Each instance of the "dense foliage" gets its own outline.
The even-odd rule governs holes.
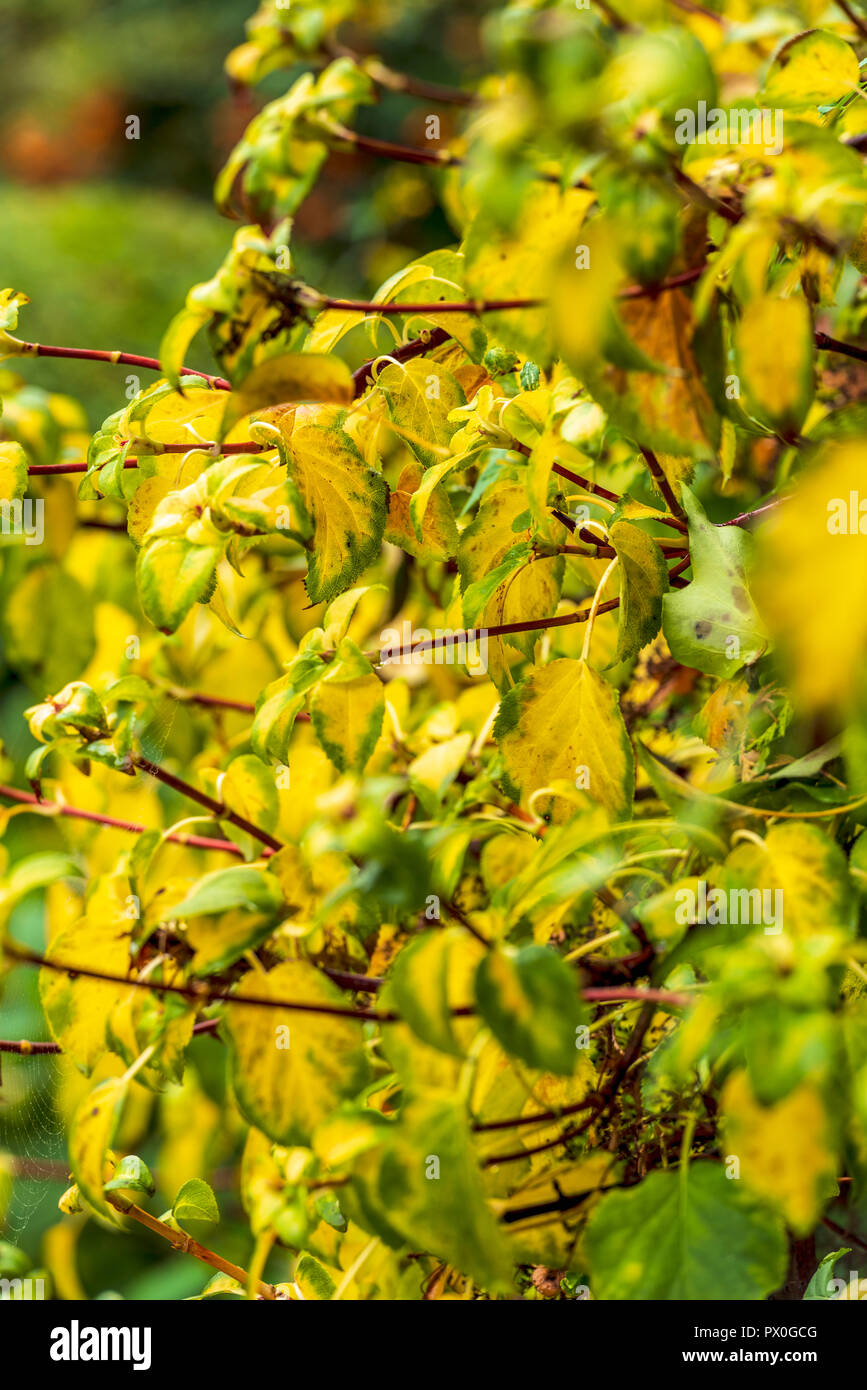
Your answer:
[[[27,284],[1,292],[0,617],[5,663],[32,690],[26,762],[5,761],[0,818],[11,843],[0,886],[6,992],[37,966],[45,1042],[22,1041],[4,1008],[4,1097],[26,1113],[32,1067],[54,1067],[73,1183],[41,1253],[0,1244],[0,1275],[24,1277],[43,1261],[60,1297],[111,1289],[114,1237],[161,1236],[216,1270],[196,1295],[365,1300],[447,1298],[749,1299],[834,1296],[835,1255],[867,1236],[867,947],[859,929],[867,874],[867,593],[863,370],[867,117],[858,56],[867,46],[861,6],[797,0],[770,9],[637,0],[628,7],[530,0],[480,8],[480,51],[461,86],[446,89],[395,68],[388,48],[399,0],[265,0],[226,65],[236,89],[295,75],[258,109],[216,180],[216,207],[241,223],[227,255],[167,325],[157,359],[29,342]],[[436,196],[450,230],[441,247],[401,264],[367,300],[347,300],[298,274],[292,225],[335,154],[392,160],[391,200]],[[117,407],[91,436],[79,405],[16,376],[17,360],[69,356],[115,362]],[[395,91],[416,103],[416,144],[370,134],[370,107]],[[0,1211],[34,1163],[0,1156]],[[205,340],[216,364],[205,377],[185,366]],[[20,824],[51,830],[28,849]]]

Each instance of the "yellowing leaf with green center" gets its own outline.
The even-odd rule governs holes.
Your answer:
[[[105,1028],[112,1011],[128,992],[129,987],[44,966],[39,975],[40,1000],[53,1038],[82,1072],[89,1074],[106,1052]],[[109,878],[98,882],[88,901],[85,915],[59,933],[51,942],[46,953],[47,959],[74,972],[76,967],[92,969],[123,979],[130,967],[130,936],[133,924],[128,899],[129,887],[126,880]]]
[[[244,754],[232,760],[219,781],[219,795],[224,805],[259,828],[272,832],[279,818],[280,809],[277,788],[273,773],[266,768],[257,756]]]
[[[619,708],[617,692],[583,660],[559,659],[543,667],[536,667],[503,698],[494,731],[501,748],[510,789],[525,807],[533,793],[564,780],[590,800],[602,806],[612,820],[624,819],[631,808],[634,783],[634,761],[631,745]],[[538,813],[550,808],[554,821],[567,820],[576,811],[572,799],[546,796],[533,801]]]
[[[434,487],[423,515],[420,540],[416,533],[411,514],[413,498],[422,482],[423,470],[421,464],[411,463],[402,468],[396,487],[390,492],[388,516],[384,539],[422,560],[447,560],[457,552],[459,540],[457,527],[448,495],[443,487]]]
[[[207,595],[213,583],[217,564],[223,552],[224,545],[197,545],[179,536],[154,540],[144,546],[138,557],[136,571],[139,594],[144,612],[157,629],[165,633],[174,633],[195,603]]]
[[[381,731],[385,707],[384,686],[367,659],[352,640],[344,639],[324,678],[315,687],[310,702],[310,712],[314,730],[323,749],[339,771],[360,773],[371,756]]]
[[[69,1157],[73,1176],[83,1196],[90,1205],[110,1222],[120,1224],[115,1208],[111,1206],[104,1195],[103,1184],[109,1176],[106,1160],[119,1119],[119,1114],[127,1089],[127,1082],[122,1078],[111,1078],[101,1083],[82,1100],[73,1119],[70,1132]]]
[[[627,521],[615,521],[609,529],[609,539],[617,554],[620,583],[620,603],[618,613],[618,637],[616,654],[610,665],[635,658],[641,649],[656,638],[661,625],[663,596],[668,588],[668,573],[660,545],[637,526]]]
[[[505,1293],[511,1287],[512,1261],[506,1237],[486,1199],[463,1103],[436,1091],[427,1095],[411,1095],[402,1107],[397,1121],[368,1128],[367,1136],[359,1135],[359,1150],[351,1160],[351,1181],[340,1200],[358,1223],[378,1234],[388,1245],[429,1250],[492,1291]]]
[[[490,576],[510,558],[517,562],[498,574],[490,598],[475,592],[485,598],[484,607],[475,602],[465,620],[471,626],[488,627],[548,617],[554,614],[559,600],[564,566],[562,555],[525,563],[528,556],[515,548],[529,540],[530,520],[526,490],[518,483],[505,482],[488,490],[474,520],[461,535],[458,557],[462,596],[474,586],[490,583]],[[539,633],[510,633],[504,641],[531,660]],[[503,639],[491,638],[489,648],[503,648]]]
[[[798,114],[801,118],[823,122],[828,119],[815,108],[834,105],[840,99],[857,91],[860,81],[858,59],[850,44],[837,34],[824,29],[810,29],[787,41],[777,50],[767,75],[761,101],[763,105],[773,108],[780,107]]]
[[[767,648],[768,641],[748,588],[754,553],[754,539],[740,527],[711,525],[691,490],[684,487],[683,502],[688,519],[693,580],[685,589],[666,594],[663,600],[663,630],[672,654],[680,664],[729,679],[744,665],[754,663]]]
[[[313,1130],[345,1096],[355,1094],[366,1081],[362,1021],[349,1017],[244,1004],[245,997],[349,1008],[352,1002],[322,972],[304,960],[281,963],[266,974],[256,971],[245,977],[226,1009],[226,1029],[231,1051],[232,1080],[236,1098],[245,1117],[278,1144],[307,1143]]]
[[[388,489],[382,477],[367,467],[349,436],[337,427],[305,423],[295,427],[289,442],[291,472],[314,524],[314,532],[306,585],[311,602],[329,601],[351,585],[378,555],[386,522]]]
[[[389,417],[397,427],[397,431],[423,465],[428,466],[442,461],[458,425],[449,419],[450,412],[466,404],[464,392],[454,377],[436,362],[416,359],[404,364],[389,364],[377,375],[377,385],[385,397]]]
[[[580,996],[577,975],[547,946],[530,945],[517,950],[507,947],[489,951],[482,960],[476,978],[476,997],[481,1015],[505,1050],[530,1065],[560,1075],[573,1075],[580,1054],[577,1049],[578,1031],[587,1016]]]
[[[264,761],[274,760],[286,764],[289,757],[289,748],[296,717],[304,707],[307,691],[323,677],[326,667],[316,651],[300,653],[285,675],[267,685],[257,703],[250,739],[253,752]]]
[[[835,1195],[838,1163],[837,1146],[826,1105],[818,1089],[805,1082],[776,1104],[764,1107],[754,1097],[746,1071],[738,1071],[728,1079],[721,1095],[727,1163],[732,1156],[739,1160],[739,1179],[769,1206],[779,1211],[796,1235],[806,1235],[814,1228],[827,1202]]]
[[[464,1056],[468,1024],[452,1016],[453,1009],[471,1007],[473,999],[473,978],[484,948],[461,927],[448,927],[425,932],[405,947],[398,956],[388,983],[386,996],[415,1034],[430,1046],[455,1056]]]
[[[553,184],[536,184],[525,197],[518,221],[513,233],[498,232],[482,208],[465,236],[466,284],[470,295],[479,299],[548,298],[553,272],[560,249],[573,246],[595,194],[579,189],[561,190]],[[498,340],[525,353],[544,366],[550,361],[552,352],[549,310],[543,307],[486,314],[485,325]]]
[[[860,688],[867,644],[867,565],[865,561],[865,540],[859,506],[864,484],[864,446],[860,440],[830,443],[822,447],[814,464],[799,478],[796,492],[765,520],[756,539],[758,558],[755,592],[759,608],[781,650],[800,706],[807,710],[833,710],[844,713],[852,707]]]
[[[265,870],[251,865],[216,870],[204,875],[181,902],[164,908],[165,920],[186,922],[185,937],[196,953],[192,963],[193,973],[203,975],[223,970],[267,937],[285,913],[286,905],[278,880]]]
[[[738,845],[727,858],[726,865],[748,884],[764,893],[779,893],[782,897],[772,900],[781,904],[780,920],[783,930],[789,935],[803,939],[834,928],[851,935],[857,920],[856,897],[849,875],[846,857],[839,845],[820,827],[807,821],[790,820],[769,829],[760,847],[750,840]]]
[[[795,297],[784,299],[767,296],[753,300],[746,305],[735,332],[735,364],[746,407],[763,425],[786,438],[794,438],[804,423],[814,396],[814,363],[815,349],[811,314],[806,300]]]
[[[592,1212],[583,1241],[590,1268],[590,1282],[595,1298],[613,1301],[660,1300],[761,1300],[781,1284],[786,1269],[787,1247],[783,1222],[743,1190],[741,1183],[727,1178],[721,1164],[702,1160],[682,1168],[652,1173],[631,1189],[606,1194]]]
[[[342,359],[326,353],[288,353],[255,366],[228,399],[220,427],[220,437],[224,438],[240,419],[266,407],[292,402],[333,402],[347,406],[353,399],[353,380],[351,371]]]
[[[15,442],[0,442],[0,503],[15,500],[22,497],[27,488],[28,472],[28,457],[21,445]]]

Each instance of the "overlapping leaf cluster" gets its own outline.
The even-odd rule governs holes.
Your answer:
[[[384,62],[344,47],[345,20],[387,37],[398,6],[300,2],[262,5],[227,70],[241,84],[302,62],[306,71],[255,117],[217,180],[217,205],[245,220],[214,279],[193,289],[161,345],[162,374],[85,439],[76,406],[17,382],[19,293],[3,297],[2,496],[45,503],[45,546],[3,544],[2,627],[7,664],[34,690],[26,775],[60,816],[68,852],[19,860],[4,878],[8,966],[24,959],[11,915],[27,892],[45,890],[46,949],[39,985],[47,1032],[86,1080],[66,1079],[73,1190],[63,1204],[111,1223],[155,1182],[133,1150],[147,1150],[172,1230],[218,1218],[206,1180],[244,1151],[233,1173],[255,1240],[250,1290],[267,1267],[280,1297],[496,1297],[543,1287],[605,1299],[762,1299],[785,1283],[789,1247],[823,1234],[823,1218],[858,1226],[867,1174],[864,935],[867,580],[859,495],[866,428],[856,339],[864,316],[867,118],[859,67],[867,26],[803,0],[751,15],[734,0],[715,10],[643,0],[624,11],[541,1],[493,6],[482,24],[489,76],[453,99],[464,115],[460,137],[422,152],[453,230],[452,243],[407,265],[365,302],[343,301],[295,275],[291,220],[333,150],[368,149],[362,113],[380,90],[413,90]],[[686,896],[783,904],[771,919],[683,916]],[[682,114],[704,105],[724,114],[726,138],[681,144]],[[221,378],[185,373],[185,351],[206,332]],[[743,113],[766,109],[782,118],[779,152]],[[86,455],[82,480],[32,474]],[[210,1293],[245,1292],[223,1272]],[[122,518],[128,540],[92,525]]]

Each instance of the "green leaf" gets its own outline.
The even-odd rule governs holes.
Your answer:
[[[217,914],[237,908],[252,912],[276,912],[283,903],[282,893],[276,880],[264,870],[249,866],[216,870],[204,875],[188,896],[178,903],[164,910],[174,918],[208,914]]]
[[[424,933],[400,952],[389,980],[387,996],[415,1034],[430,1046],[454,1056],[464,1056],[463,1038],[459,1020],[452,1017],[452,1009],[470,1004],[473,998],[472,981],[483,948],[461,928],[455,927]]]
[[[535,1068],[561,1075],[573,1075],[577,1059],[577,1030],[585,1021],[586,1011],[581,1000],[576,976],[551,948],[531,944],[518,950],[506,948],[489,951],[482,960],[476,978],[476,996],[481,1015],[505,1050]]]
[[[136,571],[140,597],[145,614],[160,631],[170,633],[177,629],[194,604],[206,594],[213,582],[217,563],[223,552],[224,546],[192,544],[181,536],[153,540],[139,552]]]
[[[748,589],[754,550],[753,538],[738,526],[712,526],[691,490],[683,487],[683,504],[688,517],[693,579],[686,589],[666,595],[663,600],[663,629],[673,656],[682,664],[716,676],[731,678],[744,664],[753,664],[766,649],[768,641]]]
[[[584,1241],[590,1268],[590,1284],[595,1298],[618,1301],[761,1300],[781,1284],[786,1272],[787,1245],[783,1222],[744,1193],[737,1181],[727,1179],[720,1164],[700,1160],[683,1169],[654,1172],[633,1188],[604,1195],[590,1217]]]
[[[220,1218],[219,1209],[215,1195],[209,1184],[201,1179],[193,1178],[184,1183],[175,1197],[171,1210],[175,1220],[181,1223],[187,1222],[202,1223],[217,1223]]]
[[[104,1184],[103,1191],[125,1191],[153,1195],[155,1188],[154,1180],[148,1166],[137,1155],[125,1155],[116,1165],[111,1179]]]
[[[851,1247],[843,1247],[826,1255],[819,1264],[806,1289],[803,1296],[803,1301],[824,1301],[836,1299],[838,1295],[838,1290],[834,1289],[831,1282],[834,1278],[834,1270],[837,1260],[848,1254],[852,1253]]]
[[[315,651],[300,653],[287,674],[266,686],[258,702],[250,736],[251,746],[255,754],[264,761],[276,761],[288,765],[290,743],[296,717],[306,704],[306,692],[325,676],[327,667]]]
[[[447,1096],[412,1096],[402,1108],[398,1122],[371,1130],[365,1146],[352,1163],[352,1184],[341,1192],[342,1205],[366,1228],[376,1231],[387,1244],[432,1251],[491,1291],[506,1293],[512,1286],[512,1257],[506,1238],[486,1200],[463,1104]]]
[[[186,939],[196,952],[191,966],[194,974],[203,975],[223,970],[267,937],[288,910],[277,879],[264,870],[248,866],[213,871],[203,876],[187,897],[177,904],[168,903],[163,910],[163,920],[184,920]]]
[[[618,613],[618,640],[616,654],[609,666],[635,658],[641,649],[655,638],[661,626],[663,595],[668,591],[668,573],[664,557],[657,543],[636,525],[626,521],[616,521],[609,527],[609,539],[618,556],[620,577],[620,603]]]

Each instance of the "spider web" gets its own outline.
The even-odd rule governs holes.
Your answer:
[[[29,1236],[28,1245],[33,1248],[42,1229],[58,1221],[57,1198],[68,1185],[67,1123],[58,1106],[59,1090],[64,1078],[64,1064],[57,1054],[1,1055],[0,1065],[0,1237],[18,1245]],[[39,1001],[37,972],[28,966],[11,969],[0,986],[0,1036],[7,1039],[50,1040]],[[177,716],[178,703],[168,698],[157,706],[141,736],[144,755],[158,763],[162,758]],[[19,906],[13,918],[12,935],[38,946],[44,940],[42,903],[35,896]],[[106,832],[96,827],[94,837]]]

